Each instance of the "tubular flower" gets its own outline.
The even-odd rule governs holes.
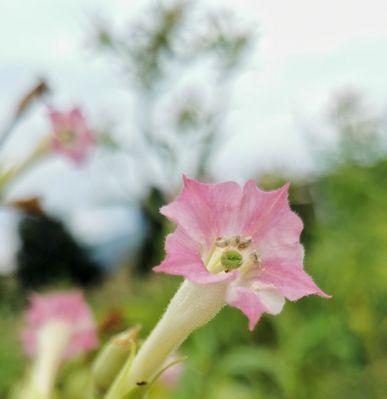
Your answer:
[[[22,339],[26,353],[33,357],[31,376],[26,392],[30,392],[28,398],[39,399],[48,399],[52,397],[52,393],[57,373],[63,360],[71,358],[77,355],[88,351],[96,347],[98,342],[94,323],[91,313],[80,292],[75,291],[42,295],[34,294],[31,299],[31,305],[26,314],[26,326],[22,334]]]
[[[167,358],[166,364],[167,368],[162,373],[160,376],[159,381],[161,384],[170,389],[175,388],[178,384],[181,378],[184,371],[184,365],[181,360],[180,362],[178,357],[175,353]],[[176,362],[169,367],[167,366],[174,362]]]
[[[286,299],[294,301],[304,296],[312,294],[328,297],[324,292],[320,290],[303,268],[304,251],[300,241],[300,236],[303,226],[301,219],[290,209],[288,201],[288,184],[274,191],[266,192],[258,189],[254,181],[250,179],[243,188],[232,181],[218,184],[206,184],[184,177],[184,188],[175,201],[161,208],[161,213],[177,225],[176,230],[166,238],[166,259],[153,270],[174,275],[181,275],[193,283],[208,285],[225,282],[224,301],[228,304],[239,309],[249,318],[249,329],[253,329],[263,313],[277,314],[281,312]]]
[[[89,128],[83,115],[79,108],[74,108],[66,112],[62,112],[55,110],[50,110],[49,117],[53,131],[53,135],[51,140],[51,144],[54,151],[67,157],[78,165],[85,161],[91,149],[95,144],[96,140],[94,134]]]
[[[176,200],[161,209],[161,213],[177,224],[177,229],[166,238],[166,258],[154,271],[186,277],[170,302],[165,312],[134,358],[128,373],[116,380],[116,390],[105,399],[123,399],[127,393],[143,388],[161,372],[168,357],[176,351],[189,335],[213,319],[226,304],[239,308],[249,318],[249,326],[252,331],[263,313],[279,314],[284,305],[285,299],[296,300],[306,295],[315,294],[325,297],[329,297],[317,287],[303,269],[303,249],[299,240],[303,225],[299,217],[291,211],[288,202],[288,185],[274,191],[266,192],[258,189],[252,179],[242,188],[235,183],[206,184],[184,177],[184,188]]]
[[[31,299],[31,304],[26,314],[26,326],[22,334],[22,339],[26,353],[32,356],[36,355],[38,348],[39,334],[45,329],[48,324],[56,323],[65,326],[69,331],[69,339],[63,354],[63,358],[70,358],[93,349],[97,346],[98,342],[95,324],[92,315],[88,306],[85,302],[82,293],[77,291],[71,292],[62,292],[44,295],[34,294]]]

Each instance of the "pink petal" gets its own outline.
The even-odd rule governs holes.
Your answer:
[[[238,184],[232,182],[228,182],[217,184],[207,184],[188,178],[184,176],[184,186],[182,191],[178,196],[175,201],[161,208],[161,213],[168,217],[170,220],[179,225],[194,239],[198,242],[209,244],[216,236],[230,233],[237,218],[237,213],[241,197],[241,189]]]
[[[50,109],[52,110],[49,110],[48,116],[52,125],[53,129],[56,130],[59,128],[61,128],[61,129],[65,126],[67,126],[67,119],[66,115],[58,111],[54,110]]]
[[[284,299],[274,287],[266,287],[256,291],[251,288],[242,286],[231,285],[227,293],[226,302],[230,305],[239,309],[249,318],[249,329],[253,330],[255,326],[264,312],[276,315],[281,311],[284,304]]]
[[[85,119],[80,109],[78,108],[74,108],[66,112],[61,112],[54,110],[50,110],[49,116],[54,132],[51,143],[53,150],[54,151],[65,156],[78,165],[85,161],[96,141],[93,132],[88,127]],[[64,132],[70,132],[74,135],[74,139],[70,143],[63,142],[60,136]]]
[[[67,119],[70,125],[71,126],[76,129],[85,129],[86,125],[85,120],[82,111],[78,108],[77,107],[70,110],[67,116]]]
[[[278,263],[270,263],[265,265],[265,269],[259,279],[264,283],[275,285],[286,298],[292,301],[297,300],[305,296],[315,294],[327,298],[331,297],[321,290],[320,290],[309,275],[305,272],[301,266],[288,263],[284,264]]]
[[[281,260],[302,266],[303,262],[304,251],[300,241],[300,236],[303,229],[303,222],[290,208],[288,200],[288,185],[286,185],[280,190],[280,194],[272,206],[270,212],[270,216],[254,234],[254,240],[258,245],[261,256],[264,261]]]
[[[184,369],[184,366],[182,362],[179,362],[169,367],[160,375],[159,380],[159,381],[170,389],[174,388],[179,382],[183,373]],[[170,364],[174,361],[178,360],[178,356],[170,356],[165,363],[165,366],[168,366]]]
[[[31,297],[30,302],[31,304],[26,314],[26,325],[21,337],[26,352],[30,355],[35,355],[36,349],[37,337],[41,328],[47,323],[53,320],[58,320],[66,322],[72,329],[72,336],[64,357],[71,357],[76,354],[87,351],[96,347],[98,342],[94,320],[90,310],[85,301],[81,292],[76,291],[70,292],[59,292],[51,294],[41,295],[36,294]]]
[[[304,290],[298,291],[298,298],[304,295],[302,292],[306,292],[308,294],[321,292],[306,274],[303,270],[303,263],[304,251],[300,241],[300,237],[303,227],[302,221],[290,208],[288,200],[288,184],[279,189],[268,193],[264,193],[260,190],[256,188],[254,182],[249,181],[244,188],[244,199],[245,203],[256,203],[256,207],[246,207],[243,209],[249,209],[258,222],[255,226],[251,224],[247,226],[260,255],[266,272],[265,277],[270,273],[276,273],[277,268],[272,271],[270,270],[280,264],[289,272],[285,273],[288,277],[290,272],[294,277],[294,285],[300,288],[300,276],[304,274],[307,276],[302,278]],[[277,285],[273,281],[277,282],[281,275],[279,271],[277,279],[269,279],[264,281]],[[286,283],[282,284],[283,288],[288,284],[292,285],[292,279],[288,278]],[[289,287],[286,293],[288,293],[293,289]],[[264,201],[265,194],[269,194]],[[265,208],[262,212],[260,206]],[[258,218],[258,212],[261,216]],[[254,209],[253,213],[250,209]]]
[[[68,359],[73,357],[81,353],[86,353],[94,349],[98,346],[98,340],[94,328],[85,328],[80,331],[74,333],[71,340],[71,344],[67,349],[64,355],[64,357]]]
[[[152,270],[157,272],[161,272],[173,275],[178,275],[183,276],[193,282],[201,284],[207,284],[222,281],[233,278],[233,273],[215,275],[208,272],[201,259],[198,245],[191,239],[181,227],[177,227],[174,233],[168,235],[166,241],[166,247],[167,255],[163,262]]]
[[[280,210],[287,201],[287,193],[289,185],[287,184],[279,189],[266,192],[258,188],[253,180],[249,180],[245,185],[243,189],[243,194],[238,217],[239,223],[239,233],[253,237],[255,241],[268,229],[275,223],[273,219],[278,220],[276,216]]]

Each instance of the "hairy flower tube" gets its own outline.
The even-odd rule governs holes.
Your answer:
[[[161,213],[177,225],[176,230],[166,238],[166,258],[154,271],[183,276],[185,280],[171,301],[166,311],[134,359],[127,380],[127,389],[147,384],[160,370],[165,361],[193,331],[210,321],[226,304],[240,309],[249,319],[249,329],[253,329],[263,313],[277,314],[281,312],[286,299],[294,301],[304,296],[312,294],[329,297],[319,289],[303,268],[304,251],[299,239],[303,226],[301,219],[290,209],[288,201],[288,184],[275,191],[266,192],[258,189],[254,181],[250,179],[242,188],[234,182],[215,184],[206,184],[184,177],[184,188],[174,201],[161,209]]]
[[[70,292],[60,292],[44,295],[33,294],[30,306],[26,313],[26,325],[22,333],[22,340],[26,353],[33,358],[33,363],[28,390],[31,399],[43,399],[50,398],[55,381],[56,375],[63,360],[68,359],[95,348],[98,343],[95,324],[89,308],[85,301],[81,292],[74,291]]]
[[[65,156],[70,159],[76,164],[80,164],[85,161],[91,150],[94,147],[96,140],[94,133],[90,130],[80,108],[74,108],[66,112],[62,112],[55,110],[50,110],[49,115],[53,131],[53,135],[51,141],[51,145],[54,151]]]

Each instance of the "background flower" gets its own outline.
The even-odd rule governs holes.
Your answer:
[[[44,295],[34,294],[31,298],[30,306],[26,314],[26,325],[22,333],[22,339],[25,351],[31,356],[36,355],[38,347],[37,348],[38,335],[47,324],[53,322],[60,322],[65,324],[70,330],[70,335],[69,340],[63,355],[64,358],[70,358],[78,354],[94,349],[98,343],[96,332],[96,328],[93,317],[89,308],[85,301],[82,293],[78,291],[70,292],[58,292]]]
[[[74,163],[79,164],[85,161],[91,150],[94,146],[96,141],[94,133],[89,128],[83,114],[79,108],[74,108],[67,111],[60,111],[52,109],[49,112],[49,117],[53,130],[53,134],[51,142],[53,150],[58,153],[62,154],[71,159]]]

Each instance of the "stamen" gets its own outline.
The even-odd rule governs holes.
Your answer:
[[[230,245],[234,247],[238,247],[238,246],[240,242],[241,237],[238,235],[231,237],[230,240]]]
[[[61,141],[65,144],[71,144],[73,143],[75,139],[75,135],[74,134],[71,130],[65,130],[61,132],[60,132],[59,136]]]
[[[238,249],[245,249],[250,245],[252,241],[252,237],[249,236],[241,238],[238,247]]]
[[[250,258],[255,264],[260,265],[261,265],[261,257],[256,253],[258,252],[252,252],[249,256]]]
[[[230,245],[230,240],[224,237],[217,237],[215,243],[216,246],[220,248],[225,248]]]

